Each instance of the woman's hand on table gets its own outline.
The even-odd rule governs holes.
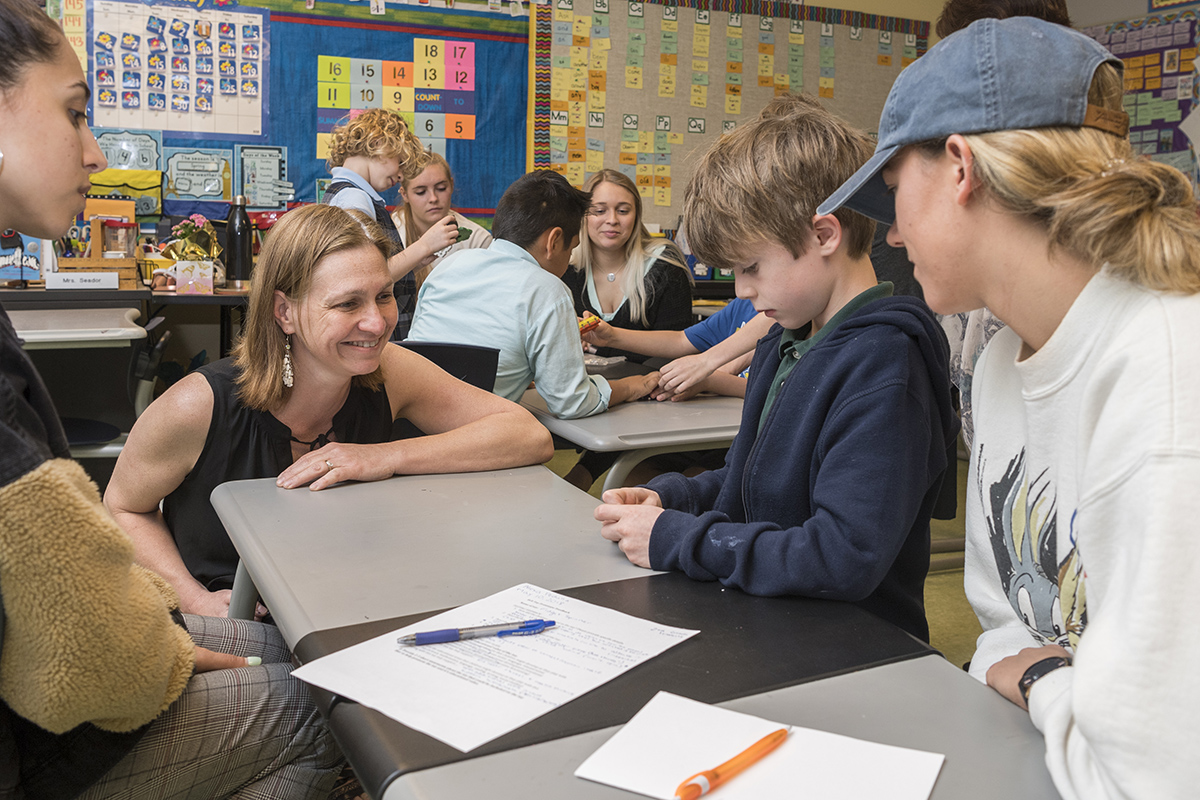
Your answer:
[[[304,454],[278,476],[277,486],[287,489],[308,485],[311,490],[317,491],[347,480],[368,481],[381,480],[392,476],[395,472],[380,450],[381,445],[371,445],[332,443],[317,450]]]

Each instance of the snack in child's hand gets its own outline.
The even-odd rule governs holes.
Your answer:
[[[579,321],[580,334],[585,333],[597,327],[602,320],[594,314],[588,313]]]

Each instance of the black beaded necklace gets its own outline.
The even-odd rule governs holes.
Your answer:
[[[308,441],[301,440],[293,436],[289,437],[291,442],[295,442],[308,447],[310,452],[320,448],[329,443],[330,437],[334,432],[334,428],[332,426],[328,431],[317,436],[314,440]]]

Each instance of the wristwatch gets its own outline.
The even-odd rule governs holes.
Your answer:
[[[1035,682],[1053,671],[1063,667],[1071,665],[1071,659],[1059,656],[1054,656],[1039,661],[1030,666],[1024,673],[1020,680],[1018,685],[1022,695],[1027,703],[1031,689]]]

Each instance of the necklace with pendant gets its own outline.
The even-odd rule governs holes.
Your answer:
[[[607,281],[611,283],[612,282],[614,282],[616,278],[616,274],[612,272],[608,273],[607,274]]]

